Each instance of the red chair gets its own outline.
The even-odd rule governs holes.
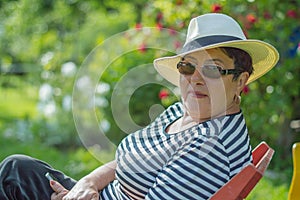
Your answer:
[[[262,177],[270,162],[274,153],[274,150],[268,146],[265,142],[262,142],[252,151],[253,163],[248,165],[244,168],[230,180],[217,191],[209,200],[240,200],[245,199]]]

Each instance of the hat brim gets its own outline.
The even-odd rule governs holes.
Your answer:
[[[206,46],[199,48],[194,49],[190,51],[179,54],[174,56],[155,59],[153,63],[155,68],[159,74],[174,85],[179,86],[179,79],[180,75],[176,67],[178,62],[180,61],[182,57],[190,53],[198,51],[202,51],[214,48],[225,47],[233,47],[241,49],[247,52],[251,56],[254,70],[250,76],[246,84],[248,84],[254,81],[262,76],[269,71],[275,66],[279,59],[279,54],[277,50],[271,45],[265,42],[258,40],[254,40],[250,39],[248,40],[238,40],[219,43]]]

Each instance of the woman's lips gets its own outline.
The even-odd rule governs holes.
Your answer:
[[[189,94],[196,98],[205,98],[208,96],[206,94],[198,91],[190,91]]]

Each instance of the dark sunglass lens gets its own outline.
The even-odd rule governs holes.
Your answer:
[[[202,68],[202,72],[205,77],[212,78],[219,78],[221,77],[221,73],[220,72],[221,68],[219,66],[213,65],[204,65]]]
[[[177,65],[177,67],[179,71],[179,73],[183,74],[184,75],[191,75],[193,74],[195,70],[195,66],[190,63],[183,62],[179,62]]]

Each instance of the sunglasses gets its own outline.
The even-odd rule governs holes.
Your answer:
[[[204,76],[208,78],[211,78],[216,79],[221,77],[223,75],[236,74],[240,73],[235,69],[224,69],[221,67],[217,65],[211,64],[206,64],[201,67],[201,71]],[[181,61],[177,64],[177,68],[180,74],[187,75],[193,75],[196,69],[196,66],[188,62],[185,62]]]

